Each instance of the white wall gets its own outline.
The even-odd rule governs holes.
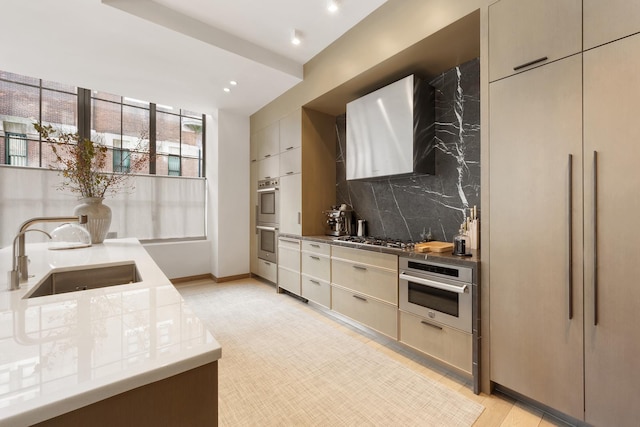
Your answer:
[[[218,115],[207,119],[207,175],[209,186],[209,197],[208,232],[212,245],[211,260],[212,274],[218,278],[222,278],[249,273],[250,269],[249,264],[250,220],[249,216],[250,192],[249,180],[250,176],[249,161],[249,117],[218,110]],[[218,129],[215,137],[208,129]]]

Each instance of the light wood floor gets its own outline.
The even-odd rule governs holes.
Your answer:
[[[460,393],[484,406],[485,410],[473,425],[475,427],[537,427],[560,426],[565,427],[569,425],[547,413],[500,393],[489,395],[482,393],[478,396],[473,393],[470,381],[457,375],[447,372],[418,354],[407,350],[393,343],[392,340],[373,334],[337,319],[320,310],[308,305],[309,312],[336,328],[343,331],[401,363],[411,369],[439,382],[447,387]],[[211,280],[205,279],[176,284],[177,289],[184,294],[192,292],[202,292],[203,288],[215,284]]]

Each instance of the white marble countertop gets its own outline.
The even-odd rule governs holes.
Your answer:
[[[6,272],[11,269],[11,248],[0,249],[0,426],[31,425],[112,396],[186,371],[217,360],[221,357],[221,346],[188,307],[170,282],[136,239],[114,239],[89,248],[57,251],[48,250],[46,244],[28,244],[26,252],[30,259],[29,271],[34,277],[15,291],[8,291]],[[135,260],[142,282],[27,299],[23,298],[50,270],[85,265],[100,265]]]

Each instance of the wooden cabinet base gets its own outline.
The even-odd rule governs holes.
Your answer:
[[[217,361],[177,375],[140,387],[34,425],[40,427],[71,427],[90,426],[94,427],[109,426],[131,427],[174,426],[218,426],[218,384]]]

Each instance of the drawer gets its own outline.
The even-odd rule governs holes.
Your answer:
[[[322,243],[306,240],[302,240],[302,251],[313,252],[321,255],[330,256],[331,254],[331,245],[327,243]]]
[[[319,255],[319,254],[302,251],[301,258],[302,272],[306,274],[325,281],[330,282],[331,278],[331,261],[329,257]]]
[[[259,276],[276,284],[277,278],[277,266],[275,263],[269,262],[258,258],[258,265],[257,267]]]
[[[306,274],[301,274],[301,296],[307,299],[325,307],[330,308],[331,304],[331,287],[329,281],[320,280],[314,277],[307,276]]]
[[[332,258],[338,258],[344,260],[390,269],[395,269],[397,272],[398,264],[398,257],[395,255],[359,249],[350,248],[334,245],[332,249]]]
[[[278,242],[278,246],[281,247],[294,250],[300,250],[300,241],[301,240],[292,238],[284,237],[279,237]]]
[[[295,271],[279,266],[278,269],[278,287],[284,289],[297,295],[300,295],[300,275],[299,271]]]
[[[337,312],[346,316],[366,326],[392,338],[397,339],[397,321],[398,311],[396,306],[369,298],[360,294],[336,286],[332,286],[332,309]]]
[[[296,271],[300,271],[300,252],[297,248],[293,248],[283,245],[283,241],[280,240],[278,251],[278,265]]]
[[[398,299],[398,277],[397,270],[382,269],[363,264],[340,260],[332,258],[331,267],[331,279],[333,283],[352,290],[356,292],[377,298],[388,302],[397,305]]]
[[[461,370],[470,374],[472,373],[472,335],[434,322],[425,320],[421,317],[401,311],[400,312],[400,341],[405,344],[447,364],[451,365]],[[430,324],[422,323],[423,321]]]

